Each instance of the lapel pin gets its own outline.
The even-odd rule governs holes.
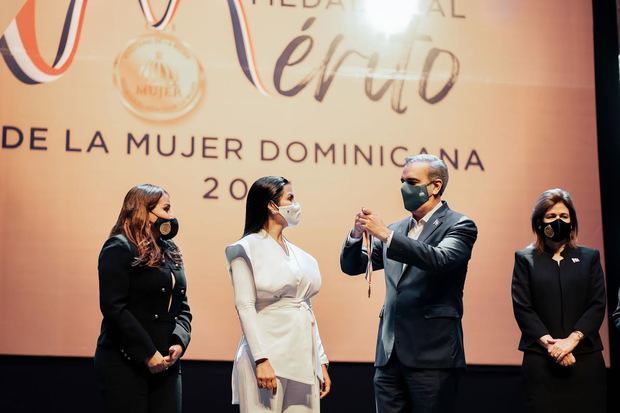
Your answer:
[[[580,262],[579,258],[572,258],[573,263],[575,263]]]
[[[433,223],[434,226],[437,226],[439,224],[439,220],[437,218]]]

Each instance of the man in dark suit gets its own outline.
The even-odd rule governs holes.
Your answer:
[[[448,172],[445,163],[434,155],[418,155],[407,158],[401,177],[401,191],[405,207],[412,215],[387,227],[375,212],[365,207],[356,216],[355,225],[344,244],[340,259],[342,271],[350,275],[364,274],[368,263],[368,255],[362,244],[362,236],[364,232],[373,236],[372,265],[374,270],[385,269],[386,295],[384,305],[381,311],[376,350],[374,386],[378,413],[413,412],[453,412],[460,374],[465,365],[461,319],[463,312],[463,290],[468,264],[477,235],[477,228],[472,220],[450,209],[441,197],[448,183]]]
[[[620,289],[618,292],[618,303],[616,308],[613,314],[612,315],[612,319],[616,328],[619,330],[620,330]]]

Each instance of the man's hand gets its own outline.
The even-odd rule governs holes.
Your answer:
[[[362,224],[360,220],[360,217],[364,215],[361,211],[357,213],[355,217],[354,226],[350,234],[352,238],[361,238],[363,234],[364,228],[363,230]]]
[[[391,232],[387,226],[385,225],[380,217],[367,208],[362,208],[361,213],[358,213],[358,220],[357,218],[356,223],[359,221],[361,228],[379,239],[384,242],[387,241],[388,237]]]

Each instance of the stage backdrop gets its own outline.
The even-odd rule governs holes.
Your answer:
[[[361,206],[372,208],[388,223],[406,217],[400,194],[400,174],[405,156],[424,152],[440,155],[449,166],[450,180],[444,197],[452,208],[473,218],[480,228],[465,286],[464,329],[467,361],[476,364],[519,364],[521,355],[516,350],[519,334],[512,312],[510,289],[514,252],[533,240],[528,219],[535,199],[545,188],[562,187],[572,192],[580,218],[580,243],[602,250],[602,235],[596,141],[591,6],[589,1],[573,0],[422,0],[418,1],[290,0],[168,1],[4,0],[1,11],[0,120],[0,354],[92,356],[101,318],[98,306],[97,257],[130,187],[145,182],[163,185],[169,192],[182,229],[176,239],[184,255],[194,322],[188,359],[232,360],[240,333],[223,247],[241,237],[244,218],[244,197],[253,180],[265,175],[282,175],[291,180],[304,211],[301,226],[286,231],[286,237],[319,259],[324,284],[314,303],[322,338],[332,361],[372,361],[379,314],[384,294],[383,273],[376,273],[372,298],[363,277],[348,277],[339,270],[339,250]]]

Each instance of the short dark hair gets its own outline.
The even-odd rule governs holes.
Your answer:
[[[245,224],[243,236],[259,232],[264,226],[268,219],[269,213],[268,208],[268,204],[272,201],[277,204],[285,185],[290,183],[286,178],[278,176],[265,176],[255,181],[248,192],[246,203]]]
[[[429,178],[435,180],[440,179],[442,182],[442,186],[438,194],[440,197],[444,192],[447,186],[449,178],[448,170],[446,164],[438,157],[434,155],[428,154],[417,154],[419,155],[409,156],[405,158],[405,167],[410,164],[416,162],[426,162],[429,166]]]
[[[560,188],[554,188],[545,191],[540,195],[533,209],[531,217],[531,224],[532,230],[537,236],[534,246],[537,251],[542,252],[545,248],[545,239],[539,230],[543,223],[544,216],[548,210],[558,203],[562,203],[568,208],[572,228],[568,244],[573,248],[577,246],[578,222],[576,211],[571,196],[567,191]]]

